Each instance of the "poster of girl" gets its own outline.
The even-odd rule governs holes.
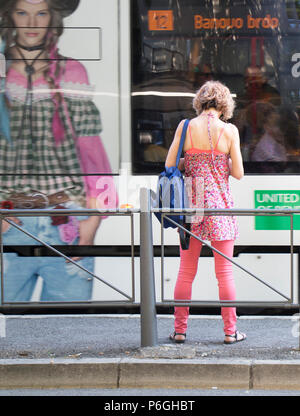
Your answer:
[[[64,31],[63,19],[75,12],[81,0],[0,0],[0,51],[6,58],[6,75],[2,80],[0,99],[0,201],[18,209],[64,208],[69,209],[96,208],[96,201],[100,191],[95,185],[101,174],[111,174],[111,168],[105,149],[100,138],[101,124],[99,111],[92,99],[91,88],[85,67],[77,60],[62,56],[59,51],[58,42]],[[91,299],[93,283],[92,276],[61,257],[20,257],[14,253],[4,253],[4,301],[9,302],[30,301],[39,275],[43,282],[40,301],[82,301]],[[78,216],[52,217],[33,217],[9,218],[39,239],[51,245],[92,245],[101,221],[99,216]],[[3,220],[3,245],[34,245],[40,243]],[[94,258],[73,257],[84,268],[93,272]],[[110,190],[114,194],[111,200],[118,201],[113,185]]]

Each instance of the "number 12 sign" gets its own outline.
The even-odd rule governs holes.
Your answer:
[[[174,24],[173,11],[171,10],[149,10],[148,13],[148,26],[150,31],[159,31],[166,30],[170,31],[174,30]]]

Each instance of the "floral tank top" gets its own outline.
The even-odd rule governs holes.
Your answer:
[[[229,184],[229,162],[228,164],[229,155],[217,150],[219,141],[224,129],[220,133],[216,146],[213,148],[210,132],[209,120],[214,115],[208,114],[208,133],[211,150],[201,150],[193,147],[191,131],[189,125],[189,135],[191,142],[192,148],[186,151],[184,157],[185,177],[193,177],[192,181],[196,178],[200,178],[203,184],[203,193],[196,192],[195,186],[192,186],[192,191],[190,196],[193,207],[213,209],[233,208],[233,200]],[[203,240],[214,241],[235,240],[238,236],[237,217],[220,215],[221,216],[204,216],[200,221],[195,217],[191,224],[191,232],[198,236]]]

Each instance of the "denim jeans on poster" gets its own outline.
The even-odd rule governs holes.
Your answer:
[[[40,301],[83,301],[91,299],[93,283],[93,277],[72,263],[67,263],[63,257],[22,257],[14,253],[4,253],[4,302],[23,302],[30,301],[35,288],[38,277],[42,277],[43,283],[41,294]],[[46,243],[52,245],[66,245],[60,238],[58,226],[51,225],[51,217],[19,217],[23,224],[21,227]],[[40,245],[37,241],[18,230],[11,225],[7,232],[3,233],[3,245]],[[94,258],[86,257],[76,262],[91,272],[94,272]],[[72,202],[68,202],[63,205],[69,209],[80,209],[79,206]],[[79,221],[87,218],[87,216],[77,216]],[[73,245],[78,244],[78,239],[74,241]]]

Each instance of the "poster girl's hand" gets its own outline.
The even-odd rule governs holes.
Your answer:
[[[12,226],[9,223],[4,220],[2,222],[2,232],[4,233]],[[16,217],[7,217],[7,219],[11,221],[16,223],[17,225],[21,226],[22,224],[21,220],[20,220]]]
[[[78,245],[93,245],[96,232],[98,228],[101,221],[100,217],[99,216],[95,216],[93,217],[89,217],[88,219],[82,220],[79,223],[79,240]],[[77,261],[81,259],[81,257],[72,257],[72,261]]]

